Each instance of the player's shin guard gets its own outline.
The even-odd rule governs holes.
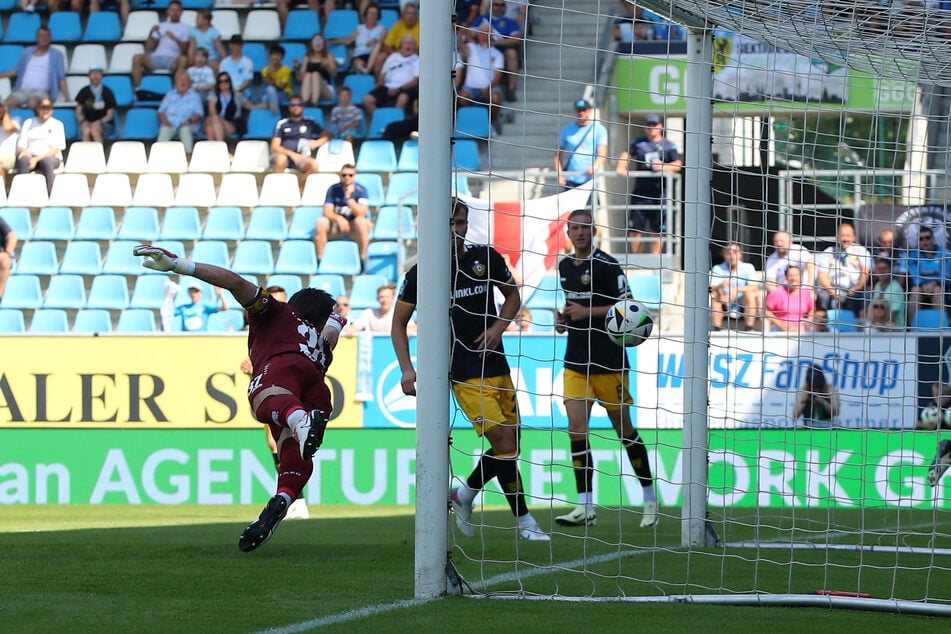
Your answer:
[[[591,463],[591,455],[589,441],[585,439],[583,440],[571,441],[570,447],[572,462],[576,484],[576,489],[578,493],[589,493],[593,491],[593,471]]]
[[[637,430],[634,430],[632,435],[627,438],[621,439],[624,446],[632,466],[642,486],[646,487],[653,484],[653,478],[650,466],[648,454],[646,447]]]
[[[493,457],[497,471],[496,475],[502,490],[513,513],[517,517],[525,516],[528,512],[521,480],[517,465],[517,456],[508,456],[504,457]]]
[[[497,464],[498,460],[495,456],[494,450],[490,449],[481,456],[481,459],[467,479],[466,484],[470,489],[477,491],[482,490],[489,481],[496,477],[498,470]]]

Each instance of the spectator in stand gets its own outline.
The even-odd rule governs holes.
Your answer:
[[[411,106],[409,115],[404,119],[387,124],[382,133],[382,139],[391,141],[395,144],[401,144],[407,140],[418,138],[419,122],[418,99],[414,99]]]
[[[376,107],[395,106],[406,110],[418,96],[419,70],[419,57],[417,53],[417,43],[413,35],[407,34],[401,40],[398,52],[394,52],[387,57],[378,73],[375,88],[363,96],[363,106],[367,117],[371,119]]]
[[[720,330],[727,315],[733,320],[744,320],[740,330],[752,330],[760,310],[760,283],[754,266],[750,263],[743,261],[741,246],[736,243],[729,243],[723,252],[725,261],[714,266],[711,275],[711,301],[713,330]]]
[[[306,8],[321,15],[321,23],[326,24],[327,17],[336,7],[336,0],[277,0],[277,9],[282,29],[285,27],[287,18],[290,12],[295,9]]]
[[[234,92],[242,93],[249,101],[254,102],[253,88],[252,83],[254,79],[254,69],[252,60],[243,54],[243,39],[241,35],[233,34],[228,43],[229,55],[220,62],[219,72],[227,72],[231,77]]]
[[[346,295],[341,295],[336,298],[336,305],[334,313],[348,320],[351,311],[350,298]]]
[[[81,134],[81,140],[86,142],[93,141],[101,143],[113,136],[115,129],[115,116],[116,100],[113,91],[102,83],[103,73],[102,66],[94,65],[89,68],[88,76],[91,83],[81,89],[76,96],[76,116]]]
[[[818,305],[823,311],[833,308],[842,308],[850,310],[858,317],[863,311],[866,300],[866,291],[871,269],[871,256],[865,247],[855,242],[855,231],[852,223],[844,222],[838,228],[836,244],[825,249],[816,259]]]
[[[491,0],[490,7],[492,12],[487,11],[472,23],[472,28],[478,29],[483,25],[489,25],[491,34],[492,45],[503,55],[505,72],[504,91],[505,100],[509,102],[516,101],[517,77],[521,66],[523,54],[523,37],[521,24],[506,16],[506,4],[504,0]]]
[[[608,140],[607,129],[601,124],[593,121],[593,105],[587,99],[579,99],[574,104],[577,119],[563,128],[560,135],[558,149],[553,157],[559,183],[566,188],[573,188],[588,182],[598,170],[602,168],[607,160]]]
[[[217,297],[216,306],[202,302],[203,289],[199,282],[195,281],[189,283],[187,290],[190,302],[176,307],[174,316],[179,319],[175,329],[187,332],[198,332],[207,330],[208,316],[222,310],[228,310],[229,306],[221,288],[215,286],[214,290]]]
[[[666,213],[665,204],[673,194],[668,188],[668,184],[664,174],[675,174],[681,171],[683,163],[678,147],[664,136],[664,123],[657,114],[648,114],[644,121],[644,135],[632,142],[628,150],[619,157],[616,172],[619,176],[627,176],[633,162],[634,172],[648,172],[656,175],[635,178],[630,196],[630,207],[628,213],[628,235],[632,242],[630,251],[660,254],[662,250],[662,235],[666,228]]]
[[[0,73],[0,77],[14,78],[13,91],[6,99],[7,109],[26,107],[34,111],[41,100],[46,99],[55,102],[60,93],[70,95],[66,82],[65,61],[64,55],[56,49],[51,47],[52,40],[50,28],[41,25],[35,33],[36,44],[24,48],[15,67]]]
[[[191,89],[191,80],[186,72],[182,71],[175,75],[173,89],[168,92],[162,100],[157,113],[160,126],[157,140],[161,142],[170,141],[177,137],[183,143],[186,155],[191,156],[195,135],[199,132],[201,123],[204,116],[204,107],[197,93]]]
[[[904,329],[907,323],[906,316],[906,297],[904,288],[900,280],[894,273],[892,258],[887,257],[876,257],[872,274],[872,282],[871,301],[883,300],[890,309],[889,321],[895,324],[898,329]]]
[[[777,330],[785,332],[806,332],[812,330],[812,316],[815,306],[812,288],[802,283],[802,272],[798,265],[790,265],[786,270],[782,282],[774,287],[766,297],[765,306],[766,323],[770,327],[766,330]]]
[[[804,247],[798,244],[793,244],[789,233],[784,231],[778,231],[774,234],[773,241],[774,251],[767,259],[765,265],[765,286],[767,294],[786,283],[786,272],[790,266],[797,266],[800,271],[800,285],[812,289],[815,278],[815,266],[812,254]]]
[[[213,15],[211,10],[203,9],[196,13],[196,25],[190,29],[187,57],[190,65],[196,65],[196,53],[201,48],[205,48],[208,64],[216,74],[218,70],[220,62],[228,54],[222,41],[220,33],[212,24]]]
[[[947,283],[951,277],[951,256],[945,248],[937,244],[932,227],[920,226],[917,233],[918,244],[916,248],[909,248],[900,265],[900,272],[907,277],[909,286],[907,311],[909,321],[913,320],[915,313],[923,307],[927,306],[947,311],[947,302],[945,296]]]
[[[20,174],[36,171],[43,174],[46,180],[48,192],[52,190],[55,175],[54,171],[62,163],[63,153],[66,147],[65,129],[62,122],[52,117],[53,105],[51,99],[47,98],[40,101],[35,111],[35,117],[29,118],[22,125],[17,145],[16,171]]]
[[[466,27],[471,26],[474,21],[482,14],[481,7],[481,0],[455,0],[455,8],[456,24]]]
[[[866,312],[866,318],[860,322],[865,332],[873,333],[878,332],[895,332],[903,329],[892,321],[890,306],[885,300],[879,299],[872,299]]]
[[[363,119],[363,111],[357,106],[352,104],[352,90],[347,86],[342,86],[338,92],[338,104],[332,108],[330,119],[330,131],[337,137],[352,143],[355,135],[359,130]]]
[[[457,107],[461,108],[475,104],[489,106],[490,120],[497,133],[501,134],[501,121],[498,116],[502,98],[501,84],[504,61],[502,53],[490,44],[491,27],[488,22],[483,22],[476,27],[474,41],[469,41],[458,50],[463,63],[464,78],[457,92]]]
[[[308,45],[306,53],[302,60],[294,60],[294,66],[297,73],[297,79],[300,86],[301,96],[305,104],[317,105],[322,101],[332,101],[335,97],[335,91],[334,82],[338,74],[338,67],[335,59],[328,49],[326,42],[322,35],[318,34],[312,37]]]
[[[17,154],[17,143],[19,135],[19,125],[10,115],[5,104],[0,101],[0,179],[4,178],[9,171],[13,168],[16,162]]]
[[[800,387],[791,414],[793,421],[803,418],[803,425],[808,428],[829,428],[833,426],[833,421],[839,411],[839,397],[834,385],[829,383],[820,365],[816,363],[807,366],[803,383]]]
[[[368,191],[356,181],[356,169],[352,164],[342,166],[339,178],[340,182],[331,186],[328,190],[323,208],[323,215],[317,219],[315,229],[315,242],[318,260],[322,259],[324,250],[330,235],[348,235],[354,239],[358,246],[361,260],[365,260],[368,246],[370,225],[368,220],[369,204]]]
[[[387,28],[379,23],[381,12],[379,5],[374,2],[369,2],[361,11],[362,21],[349,36],[328,40],[329,44],[354,44],[350,59],[350,72],[358,74],[370,74],[375,66],[377,57],[374,53],[379,51],[379,45],[387,35]]]
[[[268,63],[261,71],[261,78],[264,85],[262,104],[266,104],[273,114],[280,114],[282,105],[287,104],[292,94],[291,83],[292,74],[291,69],[282,62],[286,52],[283,46],[274,43],[268,50]]]
[[[132,84],[137,89],[144,74],[155,70],[167,70],[173,73],[187,68],[187,56],[191,27],[181,21],[182,6],[179,0],[171,0],[166,10],[166,21],[153,26],[145,43],[145,52],[133,55],[131,75]]]
[[[396,287],[392,283],[378,287],[377,298],[380,308],[366,308],[357,319],[346,326],[341,334],[346,337],[354,337],[359,332],[364,331],[389,335],[391,331],[394,312],[395,296]],[[407,326],[407,334],[412,337],[415,333],[415,325],[411,321]]]
[[[215,91],[208,102],[208,116],[205,122],[205,133],[209,140],[218,141],[224,141],[233,135],[243,136],[247,130],[248,103],[243,94],[233,92],[230,75],[224,72],[220,72],[217,78]]]
[[[0,298],[2,298],[7,281],[11,273],[14,260],[15,249],[17,244],[17,238],[16,234],[6,222],[2,219],[2,210],[0,210]]]
[[[297,95],[291,97],[289,104],[290,115],[278,121],[270,144],[272,171],[278,173],[290,168],[299,170],[302,189],[307,176],[311,173],[318,171],[318,165],[313,155],[318,148],[329,141],[330,135],[315,120],[303,116],[303,100]]]
[[[895,232],[893,229],[888,228],[881,231],[878,237],[876,247],[876,257],[886,257],[890,258],[894,261],[900,260],[900,253]]]
[[[655,35],[654,24],[645,18],[642,7],[636,7],[631,3],[621,0],[621,9],[614,22],[613,31],[613,39],[621,45],[625,45],[624,50],[630,51],[630,45],[635,41],[649,41],[657,39]]]
[[[529,23],[528,18],[528,6],[532,0],[504,0],[504,16],[513,21],[519,26],[522,32],[527,32]],[[486,15],[490,13],[492,5],[499,0],[481,0],[480,15]]]
[[[418,4],[411,2],[402,6],[400,18],[388,31],[383,41],[378,44],[379,49],[375,54],[377,66],[373,68],[374,73],[378,75],[391,54],[401,50],[406,35],[412,35],[417,50],[420,42],[420,28],[418,20]]]
[[[209,100],[215,87],[216,77],[216,72],[208,63],[208,51],[202,47],[195,51],[194,65],[189,67],[186,71],[192,83],[192,89],[196,92],[203,104]]]

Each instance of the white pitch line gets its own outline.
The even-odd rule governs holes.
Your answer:
[[[339,614],[331,615],[283,627],[265,630],[256,634],[294,634],[326,626],[339,624],[395,610],[416,607],[430,602],[435,599],[410,599],[384,604],[372,605],[347,611]]]

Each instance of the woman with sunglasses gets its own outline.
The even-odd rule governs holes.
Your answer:
[[[247,130],[247,117],[250,104],[242,93],[234,92],[229,74],[221,71],[217,76],[215,89],[208,102],[208,115],[205,125],[205,130],[208,140],[223,141],[232,135],[242,136]]]

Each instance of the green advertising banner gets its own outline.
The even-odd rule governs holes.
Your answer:
[[[0,447],[0,504],[260,504],[273,493],[276,475],[260,429],[206,430],[98,430],[3,429]],[[934,491],[927,484],[927,468],[935,449],[935,432],[836,430],[720,430],[710,431],[710,506],[715,507],[878,507],[951,508],[945,477]],[[375,430],[334,429],[316,457],[315,473],[305,495],[311,504],[413,504],[415,497],[415,431],[407,429]],[[574,502],[575,494],[566,432],[524,430],[520,472],[532,504],[561,507]],[[595,470],[595,503],[606,506],[640,505],[642,491],[616,439],[601,429],[591,439]],[[681,502],[681,476],[684,456],[680,430],[645,431],[661,505],[678,506]],[[481,441],[467,428],[454,431],[451,448],[453,472],[465,478],[482,450]],[[488,503],[502,503],[501,495],[490,495]]]

